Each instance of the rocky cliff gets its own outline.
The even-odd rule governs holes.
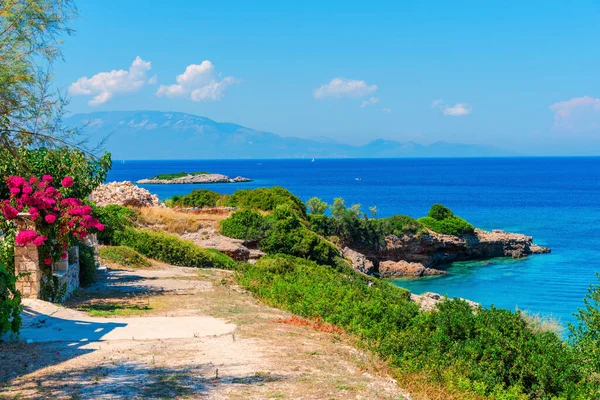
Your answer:
[[[499,257],[521,258],[532,254],[549,253],[550,249],[534,244],[532,237],[521,234],[510,233],[499,230],[487,231],[476,229],[472,235],[454,236],[435,233],[430,231],[426,234],[417,235],[407,234],[400,236],[393,235],[386,237],[384,246],[377,250],[364,251],[364,256],[375,264],[375,269],[380,276],[386,277],[437,275],[445,273],[436,268],[456,261],[481,260]]]

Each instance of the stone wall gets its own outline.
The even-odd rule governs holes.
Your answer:
[[[39,298],[41,287],[42,272],[40,269],[40,264],[38,250],[35,245],[30,245],[25,247],[21,246],[15,246],[14,250],[15,268],[15,275],[20,276],[17,281],[16,286],[17,290],[21,293],[23,298]],[[29,214],[21,214],[17,221],[17,225],[18,231],[35,229],[35,225],[29,218]]]
[[[22,275],[17,279],[16,287],[21,293],[23,298],[37,299],[41,298],[41,288],[43,283],[43,273],[40,266],[38,248],[32,244],[28,246],[15,246],[15,273],[17,276]],[[52,272],[54,277],[58,278],[59,288],[65,287],[65,295],[60,301],[66,300],[73,291],[79,287],[79,276],[80,268],[78,247],[74,246],[68,252],[67,259],[56,262],[52,267]],[[17,223],[18,231],[31,229],[35,229],[34,223],[29,218],[28,214],[22,214]],[[97,246],[97,242],[94,241],[89,244]]]
[[[15,246],[14,252],[15,256],[15,275],[23,274],[18,279],[16,283],[16,289],[21,293],[23,298],[39,298],[41,287],[42,272],[39,266],[39,257],[37,247],[33,245],[25,247],[19,246]]]

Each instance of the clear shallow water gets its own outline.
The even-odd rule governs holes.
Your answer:
[[[417,293],[428,291],[466,298],[485,304],[512,309],[516,307],[555,316],[564,322],[573,321],[572,313],[580,306],[589,284],[595,282],[594,271],[600,271],[600,157],[588,158],[419,159],[301,160],[209,160],[187,161],[115,161],[109,180],[136,180],[164,173],[187,171],[208,171],[234,176],[240,175],[255,179],[252,183],[195,185],[143,185],[164,200],[175,194],[185,194],[200,187],[230,194],[238,189],[279,185],[287,188],[304,200],[317,196],[329,202],[335,197],[343,197],[348,205],[360,203],[365,211],[371,205],[377,205],[379,217],[400,213],[418,217],[426,214],[432,203],[441,202],[481,229],[500,229],[532,235],[537,243],[551,247],[552,254],[535,256],[522,260],[500,259],[476,263],[455,263],[448,271],[448,275],[440,277],[395,280],[396,284]]]

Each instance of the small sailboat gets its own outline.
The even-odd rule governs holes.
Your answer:
[[[363,178],[358,178],[358,177],[354,179],[357,181],[361,181],[362,179]]]
[[[312,158],[311,162],[315,162],[315,160],[316,159]]]

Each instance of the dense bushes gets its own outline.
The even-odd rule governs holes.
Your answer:
[[[435,204],[433,205],[432,205],[429,211],[427,216],[437,220],[443,220],[451,217],[454,215],[452,211],[447,207],[441,204]]]
[[[225,201],[226,206],[236,207],[242,209],[269,211],[275,210],[278,205],[289,204],[297,213],[303,217],[306,215],[306,208],[304,204],[301,200],[286,189],[278,187],[252,189],[254,190],[238,190]]]
[[[256,212],[248,210],[242,210],[234,213],[228,218],[220,222],[221,228],[221,233],[226,236],[244,240],[260,240],[265,236],[269,226],[269,224],[265,218],[260,214]]]
[[[304,224],[296,208],[291,204],[285,204],[277,207],[270,219],[273,221],[267,235],[260,243],[260,248],[267,253],[281,253],[310,259],[322,264],[335,265],[335,260],[339,255],[339,251],[335,246],[307,228]]]
[[[453,216],[443,220],[437,220],[430,217],[422,217],[417,220],[429,229],[435,232],[443,234],[458,236],[465,234],[471,233],[474,231],[474,227],[469,223],[463,219],[457,216]]]
[[[80,266],[79,277],[80,285],[84,287],[88,286],[95,282],[96,278],[97,264],[94,255],[94,251],[92,247],[88,246],[84,243],[78,242],[77,245],[79,253],[79,262]]]
[[[13,273],[8,271],[4,266],[0,264],[0,338],[5,334],[18,334],[22,322],[21,315],[22,306],[21,305],[21,295],[16,289],[15,285],[17,278]]]
[[[586,373],[574,351],[552,332],[534,332],[519,313],[495,308],[474,310],[463,300],[451,300],[441,303],[437,312],[418,312],[416,305],[407,301],[408,293],[384,281],[373,281],[346,269],[342,272],[302,259],[277,255],[266,257],[238,272],[240,281],[247,288],[270,304],[309,318],[321,318],[356,335],[401,373],[425,374],[462,393],[499,399],[561,398],[588,399],[600,395],[591,372]]]
[[[578,321],[577,325],[568,325],[571,332],[570,339],[576,346],[577,351],[583,360],[585,360],[585,364],[591,372],[600,373],[600,274],[596,273],[599,283],[595,285],[591,285],[584,300],[584,307],[580,308],[576,314]],[[597,375],[597,380],[596,384],[600,392],[600,375]]]
[[[395,357],[399,365],[408,366],[414,370],[425,369],[443,375],[448,373],[461,375],[469,380],[468,389],[480,395],[501,394],[505,389],[520,390],[530,398],[550,398],[557,395],[570,398],[577,392],[576,385],[582,378],[572,350],[564,344],[558,336],[551,332],[535,333],[519,313],[497,308],[480,309],[476,314],[466,302],[458,300],[440,303],[438,312],[420,314],[402,336],[405,351]]]
[[[418,223],[419,222],[434,232],[451,235],[458,236],[465,234],[471,233],[474,231],[474,227],[470,223],[459,217],[454,215],[450,209],[440,204],[434,204],[430,210],[427,217],[419,218]]]
[[[229,257],[215,250],[201,248],[190,242],[182,239],[177,236],[165,233],[146,230],[137,230],[133,228],[127,228],[122,232],[116,235],[118,244],[131,247],[147,257],[168,263],[174,265],[181,266],[205,268],[216,268],[231,269],[235,267],[236,263]]]
[[[187,195],[183,196],[173,196],[172,201],[172,206],[177,207],[196,207],[200,208],[213,207],[217,206],[222,200],[222,195],[216,192],[208,190],[195,190]]]
[[[422,223],[409,216],[403,215],[395,215],[386,219],[374,220],[379,222],[381,231],[384,236],[391,235],[401,236],[407,233],[416,234],[422,234],[426,231]]]
[[[109,246],[107,247],[103,247],[99,249],[99,256],[103,259],[109,262],[118,264],[124,267],[132,267],[136,268],[141,267],[148,267],[153,264],[145,257],[130,247],[126,246]]]
[[[4,181],[5,176],[37,176],[50,175],[56,177],[62,177],[69,176],[73,178],[75,184],[64,194],[68,197],[75,197],[84,200],[98,186],[103,183],[112,164],[110,154],[106,153],[99,159],[92,159],[82,151],[67,148],[55,149],[29,149],[23,148],[18,150],[17,158],[19,162],[15,161],[15,155],[9,153],[3,147],[0,151],[0,176],[4,178],[0,181],[0,199],[8,199],[9,191]]]
[[[115,205],[108,205],[103,207],[97,206],[93,206],[92,215],[104,224],[104,231],[96,233],[98,240],[101,244],[112,245],[117,243],[116,235],[120,232],[124,231],[127,227],[131,226],[137,217],[136,211],[126,207]]]

